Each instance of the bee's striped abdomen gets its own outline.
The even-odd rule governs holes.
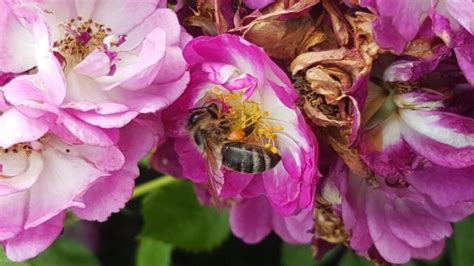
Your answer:
[[[257,173],[265,171],[274,167],[281,159],[281,158],[278,154],[274,154],[266,149],[260,146],[241,142],[231,142],[223,144],[221,152],[222,156],[222,164],[226,167],[232,170],[240,172],[251,173]]]

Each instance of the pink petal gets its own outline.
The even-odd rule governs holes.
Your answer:
[[[168,9],[157,9],[141,23],[136,27],[131,30],[127,35],[127,41],[120,48],[124,50],[129,50],[134,49],[140,44],[147,35],[155,29],[158,28],[165,30],[164,40],[166,41],[166,46],[172,46],[179,45],[181,35],[183,35],[181,32],[181,27],[179,23],[178,19],[176,15],[172,10]]]
[[[157,83],[155,82],[146,88],[138,91],[124,90],[116,97],[116,102],[121,102],[128,105],[132,110],[136,110],[142,113],[156,112],[163,109],[173,103],[184,91],[189,81],[189,73],[185,72],[178,80],[167,83]],[[159,75],[161,75],[161,71]]]
[[[440,256],[443,251],[445,247],[445,242],[443,241],[437,241],[435,242],[434,242],[429,246],[417,249],[413,249],[411,255],[412,253],[413,258],[429,260],[432,260]]]
[[[58,151],[65,152],[69,155],[75,157],[85,159],[89,163],[93,164],[97,169],[108,172],[117,170],[122,169],[125,162],[124,156],[119,148],[115,146],[110,146],[104,147],[100,146],[80,145],[74,145],[72,146],[65,143],[59,139],[52,139],[48,141],[48,145]]]
[[[144,88],[151,84],[154,80],[161,66],[166,50],[165,39],[166,41],[166,34],[164,30],[160,28],[156,28],[148,34],[139,47],[135,48],[133,51],[125,52],[120,52],[117,56],[121,59],[116,63],[117,71],[111,76],[102,76],[96,80],[102,85],[103,90],[109,90],[119,85],[125,89],[136,90]],[[80,87],[80,83],[76,85]]]
[[[62,29],[58,26],[62,23],[66,22],[73,18],[75,18],[79,15],[89,18],[91,11],[93,7],[93,1],[35,1],[38,3],[41,10],[48,10],[51,14],[45,14],[45,19],[48,23],[50,25],[51,35],[54,39],[61,38]]]
[[[459,115],[446,112],[428,111],[418,111],[404,110],[399,114],[407,126],[402,127],[403,137],[412,148],[419,154],[425,157],[429,160],[437,164],[448,167],[458,168],[470,166],[474,164],[474,119],[463,117]]]
[[[35,38],[36,56],[36,66],[38,69],[37,77],[42,81],[37,82],[38,88],[42,90],[48,100],[56,105],[58,105],[62,103],[66,94],[66,82],[63,74],[62,67],[54,55],[51,49],[51,41],[49,38],[49,32],[47,26],[42,23],[35,23],[33,30]]]
[[[80,74],[88,76],[94,78],[106,75],[110,72],[111,64],[110,58],[103,52],[97,49],[95,49],[92,53],[88,55],[85,59],[75,66],[73,71],[75,71]]]
[[[247,187],[254,177],[254,175],[250,174],[244,174],[231,171],[226,171],[224,175],[224,184],[221,193],[220,192],[219,196],[224,198],[227,197],[237,196],[241,191]]]
[[[285,242],[293,244],[303,244],[310,243],[313,237],[314,224],[313,209],[309,208],[303,210],[298,214],[291,216],[285,217],[278,214],[273,214],[273,226],[275,231]]]
[[[26,107],[22,109],[24,113],[31,117],[38,117],[42,116],[45,112],[49,112],[54,114],[57,113],[57,108],[47,97],[43,92],[37,85],[38,79],[35,75],[31,75],[27,76],[21,76],[13,80],[7,84],[3,87],[5,98],[8,102],[18,108]],[[24,110],[28,110],[27,112]]]
[[[126,125],[136,117],[139,113],[134,111],[118,113],[110,114],[99,114],[92,111],[87,112],[74,112],[76,117],[80,119],[89,124],[103,128],[118,128],[122,127]]]
[[[252,244],[260,241],[271,232],[271,228],[272,210],[266,199],[262,197],[246,200],[245,200],[235,205],[231,208],[230,217],[229,221],[233,234],[242,239],[246,243]]]
[[[400,130],[399,119],[394,115],[391,117],[386,119],[384,122],[362,134],[360,146],[361,159],[377,174],[383,176],[397,177],[400,178],[409,174],[419,167],[423,165],[423,158],[413,152],[409,145],[403,140]]]
[[[150,166],[157,171],[166,174],[176,177],[183,177],[182,171],[183,170],[179,162],[178,156],[174,148],[174,139],[168,139],[157,146],[156,150],[153,154],[152,158],[150,160]]]
[[[413,174],[407,177],[407,181],[418,191],[427,195],[438,205],[444,207],[448,207],[457,203],[474,201],[474,185],[472,181],[472,174],[474,170],[474,167],[470,167],[458,169],[447,168],[435,165],[431,167],[420,171],[417,171]]]
[[[159,73],[155,79],[154,83],[162,84],[177,80],[181,78],[187,70],[187,65],[183,57],[181,48],[175,47],[168,47],[165,54],[164,61]]]
[[[29,194],[28,190],[23,192],[19,192],[4,196],[1,197],[0,204],[0,208],[3,210],[0,214],[0,218],[2,222],[0,225],[0,242],[13,237],[19,233],[24,229],[24,223],[28,214],[24,211],[28,209],[29,199]]]
[[[0,128],[8,129],[3,131],[0,135],[0,146],[4,148],[9,148],[11,145],[23,142],[33,141],[38,139],[46,133],[48,129],[47,125],[42,121],[38,119],[31,118],[24,115],[15,109],[12,108],[4,112],[0,117]]]
[[[423,248],[431,245],[434,241],[441,240],[448,237],[452,234],[452,230],[449,224],[444,221],[438,220],[425,210],[414,204],[410,204],[410,202],[404,202],[401,200],[394,200],[392,206],[387,207],[385,210],[387,222],[393,234],[413,247],[418,248]]]
[[[111,214],[117,212],[124,207],[126,202],[130,199],[134,186],[134,178],[138,176],[125,170],[121,170],[111,174],[111,176],[107,176],[100,179],[93,184],[82,197],[80,201],[84,204],[84,208],[73,207],[72,210],[75,215],[80,218],[86,220],[104,222],[109,218]]]
[[[0,196],[4,196],[29,189],[36,181],[43,168],[43,162],[37,151],[28,156],[23,151],[18,153],[11,152],[7,154],[5,153],[0,156],[0,163],[2,166],[0,182]]]
[[[362,250],[368,250],[372,245],[372,241],[370,237],[369,230],[367,226],[367,218],[365,212],[365,208],[364,204],[365,198],[365,185],[359,182],[358,189],[353,190],[359,192],[359,194],[349,194],[346,199],[343,203],[342,208],[342,215],[344,222],[345,226],[351,233],[350,247],[357,251]],[[360,182],[364,182],[363,180]]]
[[[243,191],[241,191],[241,196],[244,198],[251,198],[259,196],[265,194],[265,187],[261,174],[257,174],[259,175],[254,175],[254,177],[251,181]]]
[[[140,5],[134,0],[126,0],[118,2],[106,0],[96,0],[94,3],[89,5],[94,7],[90,18],[103,24],[112,29],[114,33],[121,34],[125,34],[138,25],[155,11],[160,1],[158,0],[152,0],[140,1]],[[129,11],[133,10],[133,12]]]
[[[96,99],[93,101],[87,101],[87,99],[79,101],[73,101],[64,104],[60,106],[65,109],[73,109],[78,111],[78,114],[80,111],[84,112],[93,111],[98,114],[107,115],[112,115],[118,113],[123,113],[129,111],[128,106],[118,103],[109,102],[111,99],[104,99],[108,96],[103,94],[98,87],[96,88],[89,88],[92,90],[86,89],[82,93],[88,93],[93,90],[97,90],[100,92],[91,94],[89,95]],[[71,113],[75,113],[73,110]]]
[[[113,142],[107,134],[107,133],[100,129],[96,127],[92,126],[69,115],[64,113],[59,117],[58,122],[62,124],[75,136],[84,143],[91,145],[108,146],[113,144]]]
[[[245,5],[251,9],[260,9],[265,7],[270,4],[274,2],[274,0],[244,0]]]
[[[26,222],[26,228],[35,227],[51,218],[66,209],[70,207],[78,205],[75,198],[82,193],[99,178],[109,174],[97,169],[84,158],[76,157],[68,154],[67,150],[57,150],[53,148],[47,147],[42,153],[44,164],[43,170],[37,181],[30,190],[30,200],[29,213]]]
[[[285,208],[285,205],[296,202],[300,193],[300,181],[296,179],[290,177],[290,175],[284,168],[280,162],[272,170],[262,173],[262,178],[264,182],[267,195],[273,204],[282,208],[278,208],[282,215],[288,215],[292,214],[295,210],[296,206],[292,208]]]
[[[425,18],[427,17],[431,2],[426,0],[414,1],[407,0],[395,1],[385,1],[377,0],[377,4],[376,6],[379,17],[374,24],[376,42],[383,48],[393,48],[398,53],[402,52],[406,44],[414,38],[418,32]]]
[[[18,262],[34,257],[49,247],[59,235],[62,231],[65,214],[66,213],[62,212],[47,221],[35,227],[23,231],[11,239],[4,241],[3,243],[6,255],[10,260]]]
[[[377,250],[383,258],[392,263],[402,264],[408,262],[410,259],[410,251],[409,246],[395,236],[391,231],[387,224],[388,221],[385,217],[385,201],[380,197],[384,196],[377,196],[381,193],[373,193],[369,195],[371,199],[366,202],[367,206],[366,213],[367,211],[367,223],[370,235]]]
[[[464,38],[462,42],[459,46],[455,47],[454,50],[459,66],[463,72],[466,78],[472,86],[474,83],[474,48],[472,44],[474,43],[474,35],[470,35],[464,32],[462,38]]]
[[[458,0],[446,0],[446,6],[448,11],[451,16],[458,22],[472,35],[474,35],[474,22],[472,18],[472,14],[474,14],[474,2],[470,1]]]
[[[105,221],[112,213],[117,212],[122,208],[129,199],[132,193],[134,185],[134,180],[139,174],[139,170],[137,166],[139,160],[145,156],[148,151],[152,148],[155,143],[155,139],[150,129],[136,123],[132,123],[121,130],[120,139],[118,145],[125,157],[125,164],[122,169],[111,173],[111,175],[104,177],[92,185],[82,197],[85,208],[73,208],[74,213],[80,218],[90,220]],[[102,156],[105,158],[111,158],[108,156]],[[138,138],[141,141],[137,142]]]
[[[206,163],[202,153],[200,153],[198,149],[191,139],[187,138],[179,138],[175,140],[175,148],[176,152],[180,155],[179,160],[183,170],[183,176],[190,179],[196,183],[207,183],[209,178],[205,167]]]
[[[0,72],[7,72],[20,73],[31,69],[35,64],[35,58],[34,54],[35,50],[34,39],[30,30],[22,25],[18,17],[16,17],[7,3],[2,0],[0,3],[0,28],[0,32],[2,32],[2,40],[0,43]]]

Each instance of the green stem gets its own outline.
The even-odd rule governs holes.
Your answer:
[[[151,191],[163,186],[164,186],[176,180],[174,177],[170,176],[162,176],[164,177],[157,178],[142,184],[135,187],[134,192],[133,190],[132,200],[140,197]]]
[[[78,222],[80,221],[80,219],[74,216],[73,216],[71,212],[68,212],[69,215],[66,218],[64,222],[64,226],[65,228],[70,227],[74,225]]]

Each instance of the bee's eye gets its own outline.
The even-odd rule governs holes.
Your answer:
[[[201,111],[202,112],[196,112],[190,115],[192,116],[189,117],[188,124],[189,125],[191,126],[194,125],[200,121],[206,113]]]

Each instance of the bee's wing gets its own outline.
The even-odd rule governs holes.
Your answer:
[[[208,175],[210,188],[210,192],[216,204],[220,203],[219,202],[218,197],[222,189],[224,182],[224,177],[221,168],[222,163],[220,158],[221,156],[217,145],[212,145],[208,139],[205,139],[203,144],[206,164],[206,170]]]

